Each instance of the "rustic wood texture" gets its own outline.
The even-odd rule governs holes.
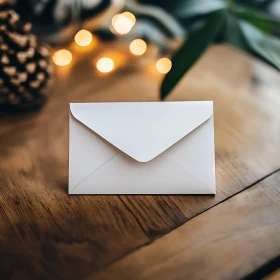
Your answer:
[[[233,50],[223,47],[213,47],[199,62],[197,66],[187,75],[169,98],[173,100],[215,100],[215,128],[217,196],[67,196],[68,172],[68,102],[126,101],[158,101],[158,90],[161,77],[154,69],[154,65],[149,66],[134,59],[128,66],[108,76],[93,73],[92,63],[100,53],[96,52],[94,57],[84,53],[74,66],[60,70],[49,103],[39,112],[22,115],[1,115],[0,125],[0,273],[8,278],[15,279],[74,279],[85,278],[104,269],[120,259],[184,224],[188,225],[194,217],[218,204],[223,205],[225,200],[234,195],[242,196],[244,190],[280,168],[280,116],[279,73],[258,63],[256,69],[249,58]],[[253,71],[261,74],[262,82],[253,83],[251,79]],[[120,66],[125,61],[125,57],[119,60]]]
[[[235,196],[223,203],[198,216],[150,245],[143,248],[110,266],[95,277],[99,279],[212,279],[241,279],[269,260],[278,256],[280,249],[279,237],[280,233],[280,170],[258,184]]]

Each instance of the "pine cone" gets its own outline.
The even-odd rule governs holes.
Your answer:
[[[38,108],[43,105],[46,99],[46,87],[51,76],[52,68],[49,57],[50,56],[49,49],[44,45],[39,45],[34,35],[30,33],[32,27],[30,23],[22,23],[18,14],[12,8],[10,1],[6,0],[0,0],[0,111],[7,110],[26,110]]]

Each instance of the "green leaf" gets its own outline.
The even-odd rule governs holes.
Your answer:
[[[267,35],[259,30],[251,24],[243,20],[239,22],[240,28],[244,36],[245,41],[247,42],[248,46],[253,54],[260,58],[264,61],[268,63],[280,71],[280,40],[274,37]]]
[[[222,0],[210,0],[212,1],[206,0],[187,0],[179,2],[174,13],[177,17],[186,19],[187,18],[206,15],[226,8],[227,4],[226,1]]]
[[[246,7],[237,6],[234,10],[234,11],[237,15],[238,16],[244,19],[260,29],[261,30],[267,33],[271,33],[272,32],[274,28],[280,28],[280,21],[270,16],[269,15],[250,8]]]
[[[204,26],[195,32],[190,34],[189,38],[186,41],[173,57],[172,60],[172,68],[170,72],[166,74],[166,75],[161,86],[161,99],[164,99],[173,88],[189,69],[191,68],[213,40],[220,28],[224,18],[224,13],[220,11],[214,13],[209,17]]]
[[[223,43],[227,43],[231,45],[240,49],[244,49],[244,44],[245,46],[244,40],[240,31],[238,20],[235,15],[231,13],[227,13],[226,16],[225,24],[223,30],[223,35],[224,33],[223,39]]]

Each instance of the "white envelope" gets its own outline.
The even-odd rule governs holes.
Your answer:
[[[215,194],[216,190],[215,183],[215,162],[213,112],[213,102],[205,101],[201,102],[177,102],[101,103],[70,103],[69,184],[69,194]]]

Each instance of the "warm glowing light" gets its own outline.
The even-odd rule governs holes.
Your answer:
[[[61,49],[63,50],[56,51],[53,56],[53,60],[56,65],[61,66],[65,66],[69,64],[72,60],[72,56],[71,52],[65,49]]]
[[[117,20],[120,15],[121,14],[115,14],[117,15],[113,16],[112,21],[112,25],[114,26]]]
[[[133,26],[136,22],[136,17],[130,12],[123,12],[122,15],[128,18],[132,23]]]
[[[103,58],[99,59],[96,65],[97,68],[100,72],[105,73],[111,72],[114,68],[114,61],[110,58]]]
[[[171,70],[172,64],[171,60],[167,58],[162,58],[158,60],[156,64],[156,67],[158,71],[159,72],[163,74],[165,74],[169,72]]]
[[[92,35],[89,31],[82,29],[84,30],[80,30],[75,36],[75,42],[78,44],[76,45],[83,46],[88,46],[92,41]]]
[[[147,45],[145,41],[141,39],[136,39],[131,42],[129,47],[132,54],[133,53],[135,55],[142,55],[146,52],[147,48]]]
[[[115,30],[120,34],[126,34],[132,29],[133,25],[132,21],[127,17],[122,14],[117,14],[119,15],[114,16],[112,20],[112,24]]]

